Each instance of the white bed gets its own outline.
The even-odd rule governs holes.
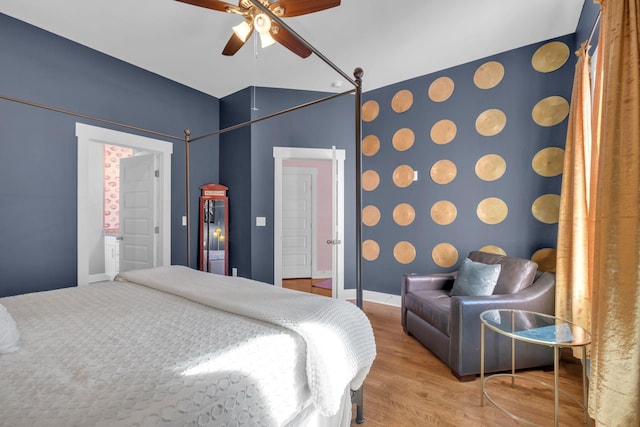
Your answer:
[[[111,426],[132,425],[291,426],[296,425],[347,426],[351,419],[350,391],[360,388],[375,357],[375,343],[369,320],[352,303],[279,288],[246,279],[214,275],[178,266],[122,273],[114,282],[1,298],[0,302],[15,320],[21,336],[18,351],[0,354],[0,426]]]

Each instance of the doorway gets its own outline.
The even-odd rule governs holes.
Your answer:
[[[170,231],[171,165],[172,143],[80,123],[76,123],[76,133],[78,145],[77,242],[77,268],[79,285],[112,279],[114,272],[107,251],[113,250],[120,264],[126,269],[149,267],[170,264],[171,235]],[[128,235],[109,236],[105,231],[104,222],[104,145],[131,148],[136,154],[126,168],[126,179],[121,192],[126,208],[120,222],[129,226]],[[128,240],[130,244],[124,243],[124,239]]]
[[[309,283],[309,289],[313,288],[312,284],[322,283],[322,288],[318,287],[318,293],[340,298],[344,291],[344,249],[342,244],[344,229],[344,168],[345,150],[280,147],[274,147],[274,285],[283,287],[283,279],[297,283]]]

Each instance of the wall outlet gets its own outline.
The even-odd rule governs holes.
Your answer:
[[[232,275],[233,277],[237,277],[237,268],[233,267],[232,270]]]
[[[186,216],[182,216],[182,226],[186,226],[187,224],[187,218]]]
[[[418,181],[418,172],[419,171],[415,170],[414,171],[413,181]]]
[[[256,217],[256,226],[266,226],[266,217]]]

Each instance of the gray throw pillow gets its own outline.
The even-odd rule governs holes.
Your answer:
[[[460,268],[450,294],[452,296],[487,296],[492,294],[497,282],[501,269],[501,264],[485,264],[472,261],[466,258]]]

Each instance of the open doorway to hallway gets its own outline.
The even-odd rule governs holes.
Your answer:
[[[274,171],[274,285],[281,286],[337,297],[344,291],[344,273],[343,269],[344,251],[342,244],[344,209],[344,150],[274,147],[275,166]]]

